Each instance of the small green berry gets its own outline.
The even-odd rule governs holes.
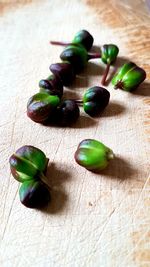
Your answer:
[[[91,116],[95,116],[100,114],[105,108],[108,105],[110,97],[110,94],[108,90],[102,87],[97,86],[93,86],[95,87],[92,87],[87,90],[86,91],[83,97],[83,107],[85,112]]]
[[[79,73],[86,65],[88,60],[88,55],[87,50],[82,46],[70,45],[68,46],[67,46],[61,54],[60,57],[63,61],[67,61],[70,62],[74,69],[75,73]]]
[[[101,57],[102,61],[106,64],[110,64],[114,63],[116,59],[119,52],[119,48],[116,45],[112,44],[106,44],[102,46],[101,51]]]
[[[133,62],[129,62],[125,64],[120,68],[120,69],[117,74],[116,73],[112,80],[112,84],[113,84],[115,89],[119,88],[124,90],[127,91],[131,91],[135,89],[144,81],[146,77],[146,73],[145,70],[139,67],[134,63]]]
[[[112,44],[106,44],[102,46],[101,51],[101,58],[104,63],[107,64],[105,71],[102,78],[101,83],[103,85],[105,85],[106,79],[109,72],[110,66],[112,64],[115,62],[119,51],[119,49],[116,45]]]
[[[93,44],[93,42],[94,40],[92,36],[88,31],[84,30],[80,30],[80,31],[76,33],[72,42],[73,44],[80,45],[84,46],[84,47],[87,51],[90,50]]]
[[[92,171],[101,170],[107,167],[108,164],[110,160],[114,158],[114,156],[113,151],[102,143],[96,140],[92,139],[85,139],[79,144],[74,156],[77,163],[83,167],[84,167],[87,169]]]
[[[48,161],[45,154],[39,149],[35,147],[26,145],[20,148],[11,156],[9,160],[11,172],[13,176],[17,181],[22,182],[34,179],[39,179],[41,174],[41,173],[45,173],[47,167]]]

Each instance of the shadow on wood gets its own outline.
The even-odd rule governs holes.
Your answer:
[[[94,60],[89,62],[88,63],[85,69],[84,74],[84,75],[90,79],[90,76],[99,76],[99,78],[102,74],[104,70],[104,69],[103,65],[100,65],[94,62]],[[97,59],[99,63],[100,62],[101,64],[101,59]]]
[[[95,173],[102,175],[110,177],[113,179],[117,179],[122,181],[125,180],[130,179],[136,175],[137,173],[137,169],[130,164],[130,162],[120,157],[117,157],[117,156],[112,160],[110,161],[108,167],[104,170]]]
[[[149,96],[150,96],[150,83],[149,83],[145,81],[146,82],[144,82],[135,90],[131,92],[133,95]]]
[[[103,66],[100,65],[94,62],[94,60],[89,62],[88,61],[87,65],[83,71],[84,72],[82,72],[78,75],[77,75],[75,80],[73,84],[68,88],[71,90],[77,90],[79,88],[84,88],[88,89],[89,84],[88,80],[89,81],[91,76],[98,76],[100,77],[99,79],[99,83],[97,85],[101,86],[100,85],[101,75],[102,75],[103,71],[104,71]],[[100,61],[98,62],[101,62],[101,59],[96,59]],[[94,87],[96,84],[93,84]]]
[[[47,208],[46,208],[42,210],[44,213],[51,214],[62,213],[66,206],[66,203],[68,199],[68,197],[64,190],[63,190],[59,188],[60,189],[54,189],[54,187],[50,193],[51,195],[51,200]]]
[[[46,175],[47,179],[47,185],[49,186],[50,190],[51,200],[49,204],[46,208],[40,210],[42,211],[42,212],[50,214],[61,213],[65,208],[67,203],[68,197],[63,187],[63,183],[71,178],[69,172],[65,171],[67,170],[62,169],[62,165],[59,169],[59,166],[55,166],[57,165],[53,163],[49,165],[48,166]]]
[[[73,126],[69,128],[72,128],[80,129],[85,128],[94,127],[97,123],[96,119],[92,118],[89,116],[80,115],[80,116],[77,122],[73,125],[71,125]]]
[[[124,106],[119,103],[113,101],[113,102],[111,101],[103,112],[102,111],[101,117],[107,117],[116,116],[120,114],[125,112],[126,109],[125,106]]]
[[[93,127],[97,124],[97,121],[93,118],[92,118],[89,116],[83,115],[81,113],[78,119],[75,123],[71,123],[73,124],[67,126],[63,126],[58,124],[57,123],[55,120],[55,115],[50,118],[50,119],[46,121],[41,124],[42,125],[47,127],[63,129],[66,128],[75,129],[79,129]]]
[[[73,100],[80,99],[79,93],[78,95],[75,90],[73,91],[74,90],[70,90],[66,89],[68,90],[64,90],[63,97],[63,99],[72,99]]]
[[[88,52],[95,53],[100,53],[101,49],[101,45],[97,46],[99,45],[93,45],[90,51]]]

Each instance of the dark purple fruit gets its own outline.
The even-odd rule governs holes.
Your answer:
[[[61,81],[58,77],[54,75],[50,75],[47,79],[44,79],[40,80],[39,84],[40,90],[41,93],[45,93],[45,92],[51,95],[56,95],[61,98],[63,94],[63,85]]]
[[[32,120],[36,122],[42,123],[46,121],[57,107],[59,105],[60,101],[59,97],[55,95],[50,95],[46,93],[37,93],[30,98],[27,105],[27,116]]]
[[[91,116],[95,116],[100,114],[105,108],[108,105],[110,97],[110,94],[108,90],[102,87],[96,86],[89,88],[85,93],[83,97],[83,103],[84,111]]]
[[[61,54],[60,56],[61,60],[66,61],[68,61],[72,66],[76,74],[82,71],[86,65],[88,61],[88,55],[87,51],[83,46],[71,45],[69,46],[67,46]]]
[[[50,195],[50,193],[47,186],[42,182],[41,181],[29,180],[31,181],[27,181],[23,182],[20,188],[19,193],[21,203],[25,206],[29,208],[42,208],[46,206],[49,202],[51,198]]]
[[[64,101],[63,101],[61,105],[58,107],[57,112],[56,119],[56,123],[61,126],[68,126],[76,122],[79,116],[80,112],[79,108],[75,101],[73,100],[66,100]]]
[[[61,62],[63,63],[59,63],[51,64],[50,67],[51,72],[60,80],[61,80],[61,81],[64,86],[68,86],[68,85],[72,84],[73,80],[74,82],[75,77],[75,73],[72,66],[69,62]]]

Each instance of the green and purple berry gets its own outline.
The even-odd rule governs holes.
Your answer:
[[[44,153],[39,149],[33,146],[29,146],[27,145],[20,148],[11,156],[9,160],[11,172],[13,176],[17,181],[22,182],[34,179],[35,180],[36,180],[40,179],[40,175],[46,172],[47,166],[49,161]]]
[[[60,98],[59,97],[55,95],[51,95],[47,93],[37,93],[30,98],[27,105],[27,116],[32,120],[39,123],[42,123],[49,119],[54,110],[56,109],[60,102]]]
[[[96,140],[92,139],[85,139],[79,144],[74,156],[77,163],[83,167],[91,171],[95,171],[102,170],[106,168],[110,160],[114,158],[114,154],[113,151],[102,143]]]
[[[106,79],[109,72],[110,66],[112,64],[116,61],[118,53],[119,53],[119,49],[116,45],[112,44],[106,44],[101,47],[101,58],[103,62],[107,65],[100,84],[105,85]]]
[[[51,95],[56,95],[60,98],[62,97],[63,93],[63,85],[61,81],[58,77],[54,75],[50,75],[47,79],[43,79],[39,81],[40,93],[47,93]]]
[[[96,116],[98,115],[105,109],[109,102],[110,96],[110,94],[108,90],[102,87],[96,86],[89,88],[85,93],[83,97],[83,106],[84,110],[88,115],[92,116]]]
[[[47,185],[40,181],[30,180],[31,181],[27,181],[23,182],[19,190],[19,195],[21,203],[28,208],[34,208],[39,209],[44,207],[48,205],[48,204],[51,199],[50,193],[48,188]]]
[[[129,62],[125,64],[124,64],[115,75],[112,80],[112,84],[113,84],[115,89],[119,88],[124,90],[127,91],[132,91],[136,89],[145,79],[146,78],[146,74],[145,70],[141,68],[134,63],[133,62]]]

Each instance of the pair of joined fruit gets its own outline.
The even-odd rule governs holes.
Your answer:
[[[32,208],[41,208],[47,205],[50,200],[50,193],[48,187],[44,181],[42,180],[45,180],[45,174],[49,160],[47,159],[45,154],[39,149],[35,147],[26,145],[20,148],[11,156],[9,160],[11,172],[13,176],[18,182],[22,183],[19,190],[19,194],[21,203],[27,207]]]
[[[95,87],[89,88],[85,93],[82,100],[65,100],[61,102],[59,97],[55,95],[51,95],[47,93],[42,92],[35,95],[30,98],[28,102],[27,109],[27,114],[33,121],[37,122],[42,123],[46,121],[52,122],[58,125],[63,126],[68,126],[75,122],[78,119],[80,112],[78,105],[78,103],[83,105],[84,110],[88,115],[93,116],[99,115],[101,111],[103,111],[106,106],[107,106],[109,102],[110,94],[108,90],[104,88],[96,86]]]
[[[50,193],[48,187],[45,183],[45,174],[49,160],[47,159],[45,154],[39,149],[35,147],[26,145],[20,148],[11,156],[9,160],[11,172],[13,176],[18,182],[22,183],[19,192],[20,200],[22,204],[29,208],[41,208],[47,205],[51,198]],[[102,143],[96,140],[92,139],[86,139],[79,143],[77,150],[74,155],[74,157],[77,163],[88,170],[93,171],[102,170],[107,167],[110,160],[114,158],[113,151]]]

